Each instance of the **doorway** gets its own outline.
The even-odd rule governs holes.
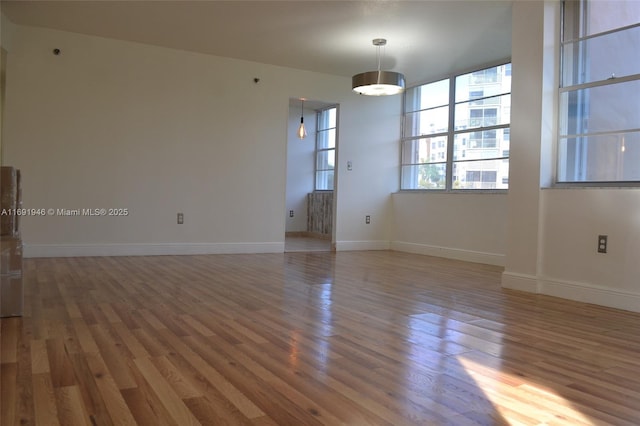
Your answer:
[[[285,252],[332,251],[335,246],[335,210],[336,179],[335,172],[338,132],[338,104],[311,100],[296,98],[291,98],[289,102],[287,148],[285,244]],[[300,139],[298,131],[302,120],[306,129],[306,136]]]

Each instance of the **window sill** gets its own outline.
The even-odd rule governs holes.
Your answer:
[[[500,194],[505,195],[508,193],[508,189],[466,189],[447,190],[425,189],[416,189],[414,190],[401,190],[394,193],[397,194]]]
[[[550,186],[540,187],[544,190],[553,189],[561,189],[559,190],[568,189],[576,190],[585,189],[587,190],[592,189],[640,189],[640,182],[595,182],[591,183],[583,182],[578,182],[574,183],[557,183]]]

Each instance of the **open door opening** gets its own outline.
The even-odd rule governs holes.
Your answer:
[[[327,102],[309,100],[298,98],[291,98],[289,104],[287,150],[287,158],[285,242],[285,252],[296,251],[331,251],[335,246],[335,219],[336,181],[335,170],[338,134],[338,105]],[[306,130],[306,136],[300,139],[299,128],[302,121]]]

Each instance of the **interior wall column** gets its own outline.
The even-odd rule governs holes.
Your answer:
[[[512,103],[511,128],[510,167],[507,226],[506,259],[502,282],[503,287],[533,292],[537,292],[541,258],[540,253],[542,229],[541,212],[542,206],[541,187],[549,185],[552,180],[553,141],[555,132],[555,86],[557,81],[557,61],[559,1],[515,1],[512,10]]]

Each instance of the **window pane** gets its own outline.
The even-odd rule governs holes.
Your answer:
[[[511,102],[511,63],[480,70],[437,82],[432,84],[409,89],[405,93],[405,107],[401,151],[401,189],[436,189],[441,190],[464,189],[508,189],[509,145],[510,134],[509,130]],[[455,103],[451,98],[449,86],[455,91]],[[454,129],[449,126],[451,118],[454,123]],[[472,164],[476,169],[468,169]]]
[[[446,163],[411,165],[402,167],[402,189],[445,189],[446,183]]]
[[[589,82],[605,80],[613,76],[622,77],[640,73],[640,27],[635,27],[626,30],[563,45],[563,80],[562,84],[564,87]],[[640,6],[636,18],[640,22]]]
[[[334,182],[334,173],[333,169],[328,171],[320,171],[316,172],[316,190],[333,190],[334,185],[333,180]]]
[[[318,130],[325,130],[331,128],[336,128],[336,116],[337,108],[328,108],[330,109],[323,110],[318,113]]]
[[[412,88],[406,90],[405,95],[405,112],[411,112],[435,107],[449,104],[449,79],[439,81]]]
[[[559,128],[557,178],[558,182],[597,182],[640,181],[640,161],[638,128],[640,128],[640,82],[637,78],[640,72],[640,2],[632,0],[606,1],[598,0],[565,0],[564,9],[561,85],[569,90],[561,90],[559,101]],[[601,84],[597,87],[572,90],[573,85],[595,83]],[[627,82],[618,82],[623,77],[634,79]]]
[[[505,129],[496,129],[483,131],[459,133],[454,136],[454,161],[464,160],[487,159],[508,156],[503,154],[509,151],[510,147],[509,142],[509,128]]]
[[[478,71],[462,75],[456,77],[456,89],[455,103],[463,102],[483,96],[493,96],[501,94],[510,93],[511,89],[511,68],[509,64]]]
[[[637,0],[616,0],[614,4],[609,0],[589,0],[587,17],[588,21],[586,26],[588,34],[594,34],[638,23],[640,14],[640,5]]]
[[[415,164],[446,161],[447,147],[447,136],[438,136],[431,138],[424,138],[412,140],[404,140],[402,146],[402,163],[407,165],[411,164]]]
[[[337,107],[331,107],[317,112],[316,150],[316,167],[315,190],[333,190],[334,182],[335,151],[336,141]]]
[[[448,119],[449,109],[447,105],[442,107],[416,112],[405,114],[405,121],[404,136],[407,137],[424,135],[447,132],[448,128]]]
[[[559,139],[558,162],[558,181],[567,182],[640,181],[640,132],[634,132],[571,138],[563,138]]]
[[[635,24],[639,22],[638,16],[640,16],[640,3],[636,0],[589,0],[589,3],[573,0],[567,0],[565,6],[565,16],[574,19],[577,21],[573,27],[569,26],[569,31],[565,31],[565,39],[572,39],[600,33]],[[580,7],[584,7],[584,24],[582,24]]]
[[[560,126],[559,130],[561,136],[600,132],[616,132],[620,130],[640,129],[640,79],[626,82],[573,91],[563,92],[560,97]]]
[[[482,100],[482,106],[477,106],[478,101],[473,101],[456,104],[455,109],[455,131],[473,128],[495,126],[495,125],[510,124],[511,97],[510,93],[505,95],[497,96]]]
[[[335,148],[336,132],[334,128],[329,130],[325,130],[317,132],[317,145],[318,143],[317,149]]]
[[[331,149],[326,151],[319,151],[317,154],[317,159],[316,170],[330,170],[334,169],[335,157],[335,150]]]
[[[464,161],[454,162],[453,167],[453,174],[455,178],[453,184],[453,189],[508,189],[509,160],[491,160],[489,161]]]

